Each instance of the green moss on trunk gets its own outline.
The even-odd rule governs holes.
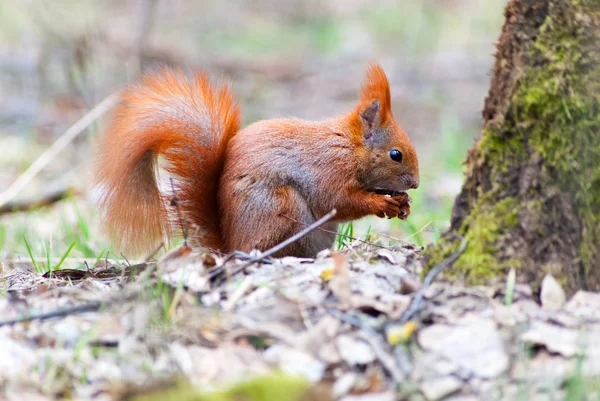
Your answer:
[[[491,89],[484,110],[485,126],[481,139],[469,153],[467,164],[467,178],[462,192],[456,200],[450,231],[444,235],[440,244],[426,251],[430,268],[458,248],[458,234],[467,238],[467,250],[455,264],[451,276],[465,276],[470,283],[479,283],[498,277],[502,279],[509,267],[519,268],[521,279],[535,283],[547,272],[551,272],[572,291],[579,288],[600,289],[600,121],[600,0],[512,0],[506,8],[506,21],[499,43]]]

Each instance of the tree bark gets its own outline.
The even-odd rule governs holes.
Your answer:
[[[467,249],[446,274],[453,278],[462,277],[473,284],[505,279],[508,269],[515,268],[520,280],[530,283],[537,289],[542,277],[549,272],[571,293],[577,289],[600,290],[600,0],[511,0],[505,10],[506,20],[498,43],[492,82],[483,110],[484,126],[481,138],[469,152],[466,162],[466,181],[452,211],[451,226],[438,243],[426,251],[427,267],[431,268],[457,249],[463,236],[467,242]]]

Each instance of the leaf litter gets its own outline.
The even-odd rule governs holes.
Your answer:
[[[66,399],[97,400],[151,400],[175,393],[175,399],[223,400],[254,399],[375,400],[500,400],[527,399],[546,394],[562,400],[575,374],[587,380],[600,377],[600,294],[580,291],[567,301],[560,284],[549,275],[544,279],[538,300],[527,285],[515,284],[508,304],[502,287],[468,287],[444,281],[442,276],[423,288],[419,276],[419,252],[412,247],[370,249],[365,245],[340,253],[323,252],[314,260],[286,258],[248,265],[247,260],[183,251],[172,253],[160,260],[136,265],[108,263],[85,271],[57,271],[55,275],[40,275],[19,265],[4,264],[0,284],[6,290],[0,300],[0,400],[43,400]],[[419,290],[421,299],[408,323],[401,320]],[[279,385],[295,387],[298,392],[280,392]],[[221,275],[209,273],[221,268]]]

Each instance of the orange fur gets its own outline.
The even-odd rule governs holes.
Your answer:
[[[357,108],[345,116],[319,122],[290,119],[262,120],[239,131],[239,111],[227,88],[212,86],[204,74],[198,74],[192,83],[186,82],[181,73],[163,70],[158,74],[146,77],[141,85],[133,86],[124,96],[112,126],[101,142],[95,181],[103,191],[101,206],[106,215],[106,225],[118,246],[141,251],[170,235],[178,220],[174,209],[167,210],[156,183],[156,157],[161,154],[167,160],[166,171],[174,177],[184,223],[199,244],[225,252],[236,250],[268,249],[304,228],[334,208],[339,211],[335,221],[326,227],[335,231],[337,223],[373,214],[382,217],[407,216],[410,210],[407,195],[401,192],[419,186],[417,155],[407,135],[393,117],[388,79],[380,66],[373,63],[367,71]],[[317,231],[281,251],[278,255],[311,256],[332,244],[334,235]],[[402,151],[403,161],[391,160],[391,150]],[[384,196],[382,190],[394,196]]]
[[[210,248],[219,249],[222,242],[219,229],[217,196],[218,182],[222,168],[227,144],[239,129],[239,108],[226,86],[218,87],[212,85],[205,74],[197,74],[192,82],[187,82],[181,72],[163,69],[158,73],[144,76],[142,85],[133,85],[123,96],[111,126],[100,144],[96,170],[95,181],[101,191],[101,206],[105,213],[104,224],[116,245],[137,253],[150,250],[171,233],[169,214],[159,191],[155,177],[157,157],[162,154],[167,160],[166,170],[176,178],[177,187],[176,194],[181,201],[179,207],[188,227],[199,230],[199,241]],[[170,191],[164,196],[171,197]]]
[[[363,106],[373,100],[377,100],[380,102],[384,118],[382,123],[385,123],[391,111],[391,95],[388,80],[381,66],[377,64],[371,64],[367,70],[365,83],[363,84],[361,92],[361,105]]]

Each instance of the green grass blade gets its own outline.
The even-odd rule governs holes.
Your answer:
[[[96,260],[96,262],[94,266],[98,266],[99,262],[104,255],[104,253],[108,250],[104,249],[103,249],[99,255]]]
[[[82,234],[83,238],[87,241],[89,241],[90,237],[90,232],[89,227],[87,223],[83,217],[78,207],[74,198],[71,198],[71,202],[76,215],[77,220],[77,224]]]
[[[77,243],[75,242],[76,241],[72,242],[70,246],[66,252],[62,257],[58,264],[52,269],[54,270],[58,270],[71,251],[75,245]]]
[[[353,223],[351,222],[349,222],[347,228],[347,230],[346,235],[350,237],[354,237],[354,230]]]
[[[69,242],[76,241],[76,248],[82,253],[84,257],[89,258],[93,257],[97,254],[97,249],[92,249],[89,245],[92,236],[91,235],[89,225],[84,216],[79,209],[74,198],[70,197],[72,209],[73,208],[76,218],[76,225],[77,229],[73,229],[69,220],[66,216],[63,218],[66,237],[66,241]]]
[[[47,264],[47,269],[50,270],[51,268],[51,256],[50,243],[51,242],[47,241],[44,243],[44,247]]]
[[[337,237],[337,249],[338,251],[345,247],[351,240],[347,237],[353,237],[354,232],[353,228],[353,224],[352,222],[348,222],[341,225],[339,230],[338,231],[339,235]]]
[[[338,251],[342,249],[343,247],[344,242],[343,241],[343,237],[339,235],[337,237],[337,245],[336,250]],[[345,224],[342,224],[339,230],[338,229],[338,233],[343,234]]]
[[[516,277],[516,272],[514,268],[511,268],[508,274],[507,278],[505,298],[505,305],[508,306],[512,305],[514,293]]]
[[[32,249],[25,236],[23,236],[24,241],[33,265],[35,270],[39,273],[39,268],[37,263],[33,255]]]
[[[0,251],[4,250],[4,248],[6,244],[6,233],[7,231],[6,226],[2,225],[1,227],[0,225]],[[1,254],[0,256],[1,258]]]

